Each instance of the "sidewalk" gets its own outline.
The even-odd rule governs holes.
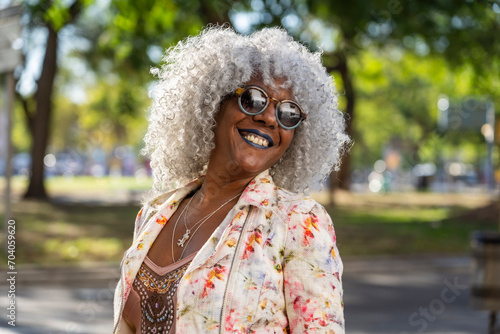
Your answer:
[[[345,259],[344,284],[344,297],[346,324],[346,332],[350,334],[400,334],[417,333],[440,334],[448,333],[459,334],[468,334],[487,333],[488,315],[486,311],[473,310],[469,309],[471,261],[469,257],[415,256],[411,257],[378,257],[370,259]]]
[[[344,297],[346,324],[346,332],[350,334],[402,334],[413,333],[444,334],[487,333],[487,312],[470,310],[468,306],[470,290],[470,261],[469,257],[415,256],[405,257],[344,258]],[[18,304],[17,325],[14,329],[4,321],[0,325],[0,333],[47,334],[65,333],[94,334],[112,333],[112,304],[113,292],[118,276],[118,266],[103,264],[96,268],[46,269],[27,267],[18,269],[17,300]],[[0,300],[3,306],[7,301],[7,287],[2,280],[0,287]]]

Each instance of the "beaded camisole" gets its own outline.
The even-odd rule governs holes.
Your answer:
[[[176,293],[179,282],[196,253],[194,253],[189,256],[165,267],[159,267],[146,256],[133,282],[131,291],[123,310],[123,316],[130,328],[135,330],[135,334],[147,334],[151,333],[160,334],[170,334],[175,332],[175,325]]]

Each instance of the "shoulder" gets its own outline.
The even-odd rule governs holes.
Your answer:
[[[281,188],[277,188],[276,195],[277,195],[276,204],[273,209],[282,222],[284,222],[287,226],[288,230],[296,230],[301,226],[309,226],[316,230],[325,230],[329,232],[329,234],[333,233],[333,224],[330,216],[326,209],[319,203],[310,197],[303,194],[292,192]]]
[[[154,197],[143,203],[141,210],[138,215],[138,218],[141,218],[141,220],[147,220],[147,217],[156,212],[163,206],[175,191],[171,191],[171,192],[161,194]]]
[[[324,209],[319,203],[310,197],[300,193],[296,193],[279,187],[278,186],[276,190],[277,198],[276,204],[280,211],[288,215],[293,212],[307,213],[316,208],[317,209],[321,208]]]
[[[143,201],[143,209],[154,210],[158,210],[175,192],[179,190],[180,189],[177,189],[162,193],[161,194],[157,194],[150,196],[147,197],[145,201]]]
[[[143,210],[157,211],[164,207],[167,202],[172,202],[169,204],[174,204],[181,199],[188,193],[199,187],[203,181],[205,176],[201,175],[188,183],[181,186],[175,189],[168,191],[160,193],[152,190],[144,197],[143,203]]]
[[[136,235],[141,228],[150,218],[158,212],[160,208],[164,206],[164,205],[171,197],[177,190],[174,190],[169,192],[163,193],[150,198],[144,202],[141,208],[136,217],[135,222],[135,229],[134,231]]]
[[[286,227],[289,238],[301,241],[302,246],[309,246],[310,244],[319,242],[328,245],[335,243],[336,238],[333,223],[330,215],[323,205],[310,197],[283,189],[277,188],[277,206],[279,214],[286,223]]]

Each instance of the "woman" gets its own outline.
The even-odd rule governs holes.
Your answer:
[[[154,178],[154,190],[136,218],[133,246],[125,253],[121,268],[121,279],[115,292],[115,333],[344,333],[341,274],[342,263],[338,254],[333,226],[329,215],[316,201],[302,195],[325,178],[337,164],[344,145],[348,142],[341,113],[337,108],[337,96],[331,79],[321,64],[319,53],[311,53],[279,28],[264,29],[249,36],[241,36],[226,27],[209,28],[166,51],[163,68],[153,70],[160,80],[153,90],[145,152],[150,155]]]

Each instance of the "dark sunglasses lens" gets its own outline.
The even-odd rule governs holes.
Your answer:
[[[249,88],[244,91],[240,97],[241,101],[241,104],[245,111],[252,114],[256,114],[262,111],[266,107],[267,99],[263,93],[257,89]]]
[[[292,103],[288,102],[283,102],[285,103],[280,104],[278,111],[278,116],[279,120],[284,126],[288,127],[292,127],[296,125],[300,122],[301,118],[301,114],[299,109],[298,106]]]

